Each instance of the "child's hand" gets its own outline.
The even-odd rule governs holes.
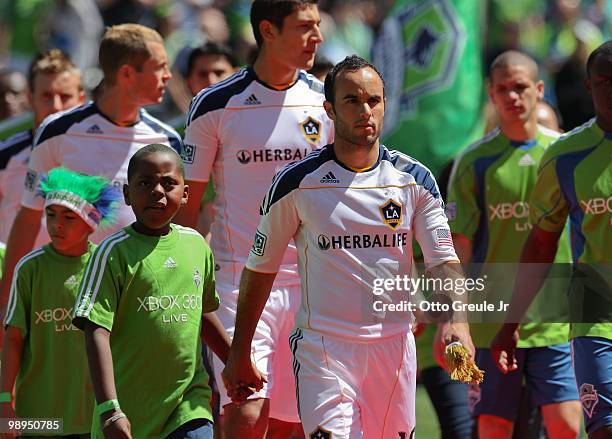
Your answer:
[[[249,396],[263,388],[263,384],[267,382],[265,377],[256,367],[254,363],[250,361],[250,368],[240,368],[239,372],[235,372],[233,361],[228,361],[225,368],[222,373],[222,377],[226,388],[228,397],[234,402],[238,404],[244,402]]]
[[[115,421],[106,427],[102,429],[105,439],[132,439],[131,430],[131,425],[127,417],[125,417]]]

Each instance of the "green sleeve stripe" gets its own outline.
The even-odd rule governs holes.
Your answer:
[[[108,256],[114,245],[130,237],[124,230],[106,239],[103,243],[96,251],[95,258],[91,266],[92,267],[91,274],[88,279],[82,282],[80,296],[82,295],[80,301],[80,305],[75,315],[81,317],[86,317],[90,313],[96,298],[105,269]],[[86,305],[87,309],[85,310]]]
[[[17,288],[16,286],[20,268],[28,261],[44,253],[44,248],[39,248],[25,255],[18,263],[15,268],[10,291],[8,307],[8,311],[5,317],[4,326],[8,324],[12,318],[16,307],[17,299]]]

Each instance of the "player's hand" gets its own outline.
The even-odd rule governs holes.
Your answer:
[[[265,382],[267,382],[265,378],[249,358],[236,360],[231,354],[221,375],[229,398],[235,403],[240,403],[247,399],[253,393],[262,389]]]
[[[456,342],[460,342],[469,353],[470,356],[473,360],[475,356],[475,348],[473,344],[469,330],[469,325],[466,323],[449,323],[447,328],[442,327],[441,333],[442,332],[444,348],[451,343]]]
[[[13,408],[12,403],[0,403],[0,418],[7,419],[12,419],[16,421],[17,417]],[[16,437],[18,431],[14,430],[10,432],[2,433],[0,436],[1,439],[12,439]]]
[[[132,439],[131,430],[131,425],[127,417],[124,418],[121,418],[111,424],[105,428],[102,429],[105,439]]]
[[[500,371],[505,374],[517,370],[516,348],[520,337],[518,329],[515,325],[504,324],[492,341],[490,349],[495,364]]]

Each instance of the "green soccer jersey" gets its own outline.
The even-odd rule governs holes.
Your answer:
[[[203,418],[212,420],[209,402],[211,395],[207,374],[202,364],[200,334],[202,313],[214,311],[220,303],[215,290],[213,255],[205,241],[195,230],[172,224],[170,234],[159,237],[141,235],[129,226],[110,236],[102,242],[93,256],[82,281],[75,311],[75,325],[82,328],[85,319],[109,330],[117,396],[122,409],[130,419],[133,438],[164,437],[190,420]],[[92,437],[103,437],[100,429],[92,426]],[[96,415],[94,425],[99,424]]]
[[[602,131],[594,119],[563,136],[548,149],[541,162],[537,180],[530,201],[530,221],[546,231],[559,231],[568,217],[571,230],[571,243],[574,268],[569,297],[571,323],[571,337],[594,336],[612,339],[612,271],[611,267],[612,251],[612,133]]]
[[[473,301],[509,302],[521,251],[531,228],[529,220],[529,195],[535,183],[538,165],[549,144],[558,138],[559,134],[539,126],[536,138],[525,142],[512,142],[498,128],[469,148],[456,160],[449,185],[447,212],[452,232],[463,235],[473,241],[472,262],[478,266],[478,276],[487,280],[486,297],[477,292],[471,292]],[[569,276],[568,264],[566,279],[560,278],[548,282],[528,311],[527,321],[541,323],[528,323],[521,325],[520,348],[538,347],[567,342],[569,328],[567,324],[567,306],[565,293]],[[501,317],[483,313],[477,317],[472,313],[472,321],[480,319],[484,322],[494,320],[495,322],[471,325],[472,336],[476,347],[487,348],[501,324]],[[570,251],[568,237],[563,235],[555,261],[564,264],[570,263]],[[556,322],[544,324],[540,322]]]
[[[88,261],[94,250],[94,245],[90,244],[88,252],[78,258],[60,255],[49,245],[34,250],[20,260],[15,269],[5,321],[5,325],[13,326],[20,329],[24,338],[23,352],[15,390],[15,411],[19,418],[60,418],[64,419],[63,434],[82,434],[90,432],[91,416],[95,399],[88,372],[87,359],[83,334],[71,323],[73,308],[77,295],[78,287]]]

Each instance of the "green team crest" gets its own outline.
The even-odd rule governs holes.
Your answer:
[[[440,91],[452,85],[456,75],[458,62],[465,46],[465,31],[454,10],[448,0],[405,1],[384,23],[373,51],[375,64],[380,67],[390,89],[386,96],[395,101],[386,109],[395,114],[389,119],[397,119],[400,112],[403,118],[414,116],[418,111],[419,99],[433,91]]]

